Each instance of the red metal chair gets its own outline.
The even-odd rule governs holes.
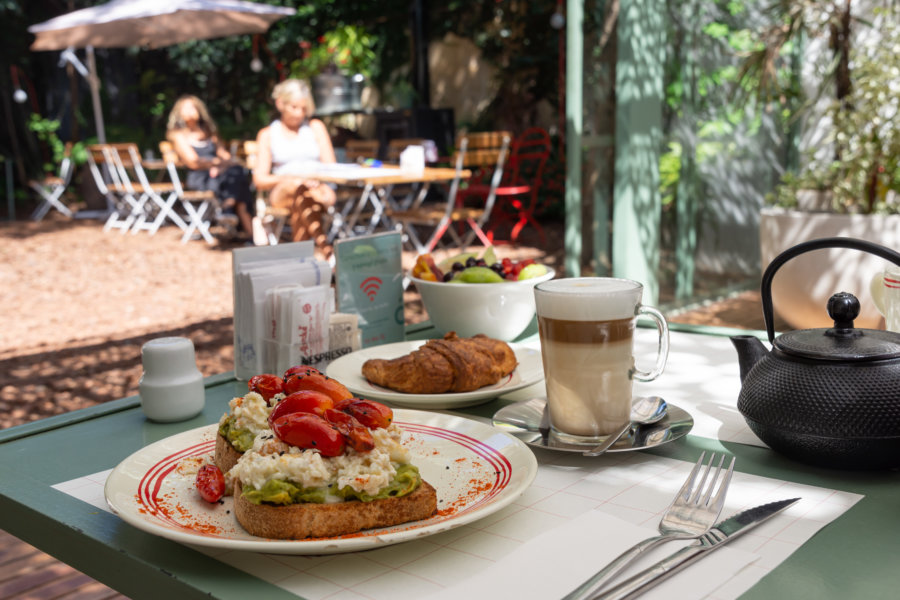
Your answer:
[[[534,215],[544,172],[551,150],[550,136],[544,128],[534,127],[526,130],[514,140],[511,146],[509,158],[503,179],[495,191],[497,202],[487,230],[488,237],[493,241],[498,241],[497,232],[506,226],[510,227],[509,242],[516,243],[521,231],[529,224],[533,225],[540,235],[542,242],[546,242],[546,234]],[[469,197],[484,197],[488,192],[488,186],[474,185],[460,191],[463,203]]]

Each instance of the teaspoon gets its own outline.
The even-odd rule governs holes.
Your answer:
[[[667,404],[665,400],[658,396],[636,398],[633,404],[631,414],[631,420],[624,425],[620,430],[612,433],[599,445],[583,453],[583,456],[598,456],[604,453],[634,426],[654,423],[659,421],[667,414]]]

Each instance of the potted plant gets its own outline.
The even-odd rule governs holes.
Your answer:
[[[308,41],[299,42],[303,52],[301,58],[291,63],[291,76],[310,81],[318,112],[323,113],[344,110],[355,110],[361,108],[362,91],[367,81],[371,77],[376,57],[375,53],[372,49],[374,38],[362,29],[352,25],[345,25],[321,35],[315,44]]]
[[[821,143],[807,152],[805,164],[794,172],[786,172],[773,193],[769,195],[760,217],[761,262],[764,267],[783,250],[810,239],[839,236],[871,240],[890,247],[900,247],[900,205],[896,198],[900,187],[900,91],[900,24],[895,13],[876,9],[871,24],[877,33],[878,43],[852,45],[851,23],[864,23],[850,14],[851,2],[844,0],[815,3],[804,1],[791,3],[790,17],[816,23],[830,36],[830,80],[834,82],[834,95],[811,125],[821,128]],[[884,266],[876,256],[841,249],[815,251],[797,258],[781,269],[773,282],[773,301],[778,314],[794,328],[828,327],[831,323],[825,309],[828,298],[835,292],[850,291],[859,297],[862,307],[856,326],[878,328],[881,317],[867,293],[870,278]],[[782,31],[796,32],[803,26],[793,23]]]

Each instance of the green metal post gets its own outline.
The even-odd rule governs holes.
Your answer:
[[[791,120],[788,128],[785,149],[786,154],[784,167],[786,172],[799,172],[800,166],[800,147],[802,124],[799,114],[803,103],[802,96],[802,72],[806,42],[806,32],[801,29],[793,41],[790,54],[791,73],[790,78],[792,90],[795,94],[791,102]]]
[[[662,109],[664,101],[664,72],[666,3],[655,0],[621,0],[618,27],[618,58],[616,72],[616,136],[612,252],[614,276],[638,280],[645,285],[644,302],[650,304],[657,303],[659,296],[658,272],[660,233],[659,153],[662,136]]]
[[[684,300],[692,297],[694,288],[695,258],[697,244],[696,217],[698,202],[698,176],[695,156],[696,152],[695,133],[695,84],[696,54],[694,49],[699,10],[695,2],[689,1],[674,10],[680,10],[680,20],[684,33],[681,56],[682,101],[681,148],[681,165],[676,197],[675,296],[677,300]]]
[[[583,101],[583,25],[584,19],[583,0],[567,0],[566,31],[566,161],[565,214],[565,231],[564,242],[565,254],[564,267],[567,276],[574,277],[581,275],[582,232],[581,203],[582,169]]]

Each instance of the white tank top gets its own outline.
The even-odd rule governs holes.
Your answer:
[[[300,128],[296,136],[289,137],[285,127],[280,120],[274,120],[270,126],[270,147],[272,158],[272,173],[277,175],[282,174],[301,174],[305,171],[310,171],[314,167],[313,163],[318,163],[320,159],[320,150],[314,133],[308,123],[304,123]]]

